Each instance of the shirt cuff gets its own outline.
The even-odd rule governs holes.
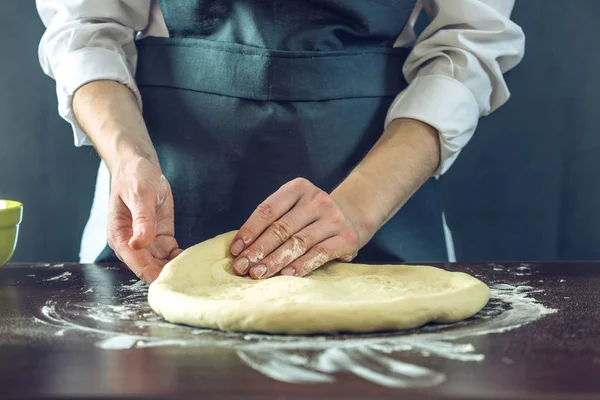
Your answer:
[[[66,54],[54,72],[57,83],[58,107],[59,113],[73,128],[75,146],[91,145],[91,142],[77,122],[72,109],[73,94],[82,86],[90,82],[100,80],[112,80],[120,82],[130,88],[135,95],[141,109],[142,104],[141,97],[134,78],[123,57],[118,52],[102,48],[84,48]]]
[[[426,75],[415,78],[406,89],[397,96],[388,111],[385,123],[386,128],[394,119],[403,118],[409,118],[425,122],[438,130],[441,150],[440,163],[436,176],[441,175],[447,171],[454,162],[460,152],[466,145],[473,135],[479,119],[479,107],[475,98],[468,88],[459,81],[444,75]]]

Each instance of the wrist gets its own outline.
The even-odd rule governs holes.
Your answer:
[[[439,136],[434,128],[420,121],[408,119],[398,119],[391,122],[377,143],[361,162],[331,194],[342,209],[354,223],[359,236],[360,246],[364,246],[381,227],[397,212],[422,184],[434,174],[438,167],[440,156]]]
[[[113,170],[110,169],[112,190],[118,192],[122,195],[132,194],[139,197],[160,195],[161,190],[165,189],[163,181],[167,182],[166,188],[168,184],[158,163],[151,162],[147,159],[139,156],[135,156],[127,159],[121,159],[118,164],[113,165]]]
[[[127,86],[115,81],[103,80],[91,82],[82,86],[75,92],[72,105],[75,117],[112,173],[119,167],[136,160],[146,160],[158,165],[158,158],[149,135],[138,103],[134,94]]]
[[[377,216],[379,214],[375,208],[367,206],[367,203],[360,196],[361,193],[370,193],[369,187],[363,187],[358,191],[352,189],[346,180],[332,192],[331,196],[336,202],[341,209],[351,221],[358,236],[359,240],[359,249],[363,247],[373,236],[382,224],[383,218]]]
[[[157,154],[152,144],[142,140],[133,140],[129,134],[115,134],[107,147],[100,153],[107,166],[112,175],[118,170],[126,169],[125,167],[129,165],[135,165],[142,161],[147,161],[155,165],[160,168]]]

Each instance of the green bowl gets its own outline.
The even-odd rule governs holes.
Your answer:
[[[22,220],[23,206],[20,202],[8,200],[0,200],[0,267],[3,266],[10,261],[16,247],[19,227]]]

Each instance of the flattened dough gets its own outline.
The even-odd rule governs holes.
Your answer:
[[[470,317],[484,307],[489,298],[489,289],[484,283],[465,273],[451,272],[428,266],[365,265],[333,262],[321,268],[304,278],[279,276],[257,281],[247,277],[238,277],[232,272],[229,245],[236,232],[229,232],[191,247],[165,266],[159,277],[149,288],[148,301],[153,310],[170,322],[229,331],[248,331],[296,334],[347,332],[366,332],[415,328],[431,321],[443,323],[454,322]]]

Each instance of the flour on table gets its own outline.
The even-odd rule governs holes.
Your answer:
[[[158,347],[217,347],[235,351],[242,363],[273,379],[293,383],[335,383],[337,373],[350,373],[379,385],[394,387],[425,387],[438,385],[446,379],[444,375],[432,369],[406,362],[404,354],[415,353],[428,358],[434,357],[461,362],[479,362],[485,358],[468,339],[478,336],[506,332],[532,322],[555,311],[546,307],[530,296],[541,291],[527,285],[491,284],[491,299],[487,306],[472,318],[457,323],[429,325],[413,330],[388,333],[304,336],[299,336],[225,332],[168,324],[153,313],[146,302],[147,286],[130,282],[117,287],[115,298],[107,299],[110,303],[105,304],[92,301],[97,292],[88,293],[89,301],[73,302],[67,297],[57,296],[47,301],[37,322],[56,328],[55,337],[70,341],[77,336],[84,335],[94,339],[98,348],[112,351]]]
[[[68,281],[70,276],[72,275],[72,273],[67,271],[57,276],[50,278],[49,278],[44,281]]]
[[[477,347],[476,337],[507,332],[533,322],[557,311],[548,308],[534,298],[545,293],[525,280],[516,284],[490,283],[491,297],[487,305],[473,317],[456,323],[427,325],[411,330],[365,334],[321,335],[302,336],[225,332],[166,323],[151,310],[147,302],[148,285],[134,279],[113,287],[105,295],[103,286],[85,286],[76,294],[57,293],[47,300],[35,320],[36,327],[28,329],[46,340],[54,340],[58,343],[71,343],[75,340],[82,340],[106,351],[133,349],[137,351],[155,347],[217,348],[234,352],[242,363],[267,377],[288,383],[335,383],[340,374],[350,374],[378,385],[393,387],[415,388],[437,386],[446,379],[444,374],[430,367],[426,360],[434,358],[456,362],[480,363],[485,357]],[[505,271],[507,275],[515,276],[511,271]],[[512,360],[506,359],[503,363],[510,364]]]

